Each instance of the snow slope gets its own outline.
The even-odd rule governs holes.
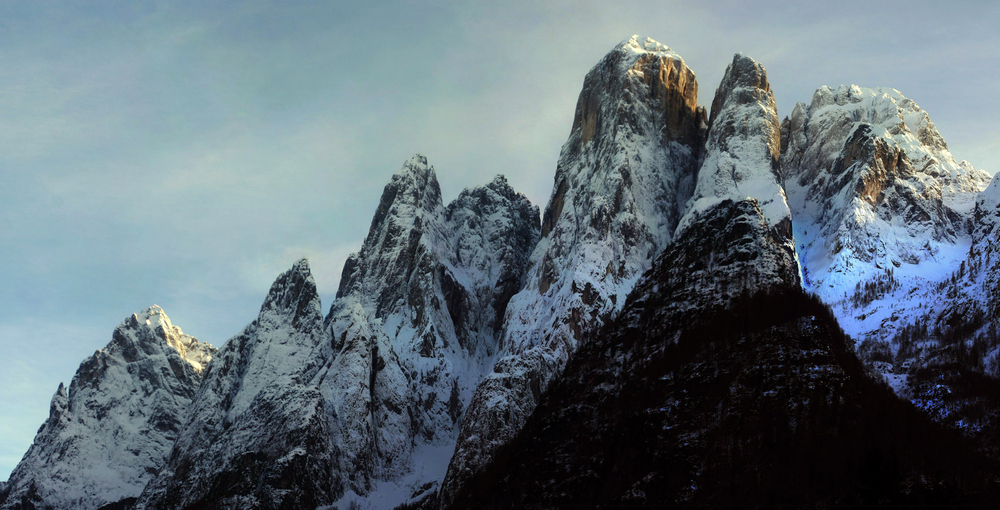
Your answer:
[[[13,472],[7,484],[0,493],[0,509],[32,508],[70,508],[93,509],[128,498],[135,498],[164,462],[188,415],[188,408],[202,380],[203,368],[217,351],[211,346],[183,333],[157,305],[126,318],[115,330],[111,342],[82,363],[68,388],[61,383],[52,400],[49,417],[38,431],[33,444]]]

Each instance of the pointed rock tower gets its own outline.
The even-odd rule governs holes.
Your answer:
[[[542,237],[532,253],[524,289],[512,298],[508,307],[498,358],[491,374],[480,384],[463,419],[461,432],[445,483],[444,498],[488,460],[496,449],[516,434],[553,376],[559,372],[577,345],[619,309],[639,276],[650,267],[653,258],[670,242],[685,203],[692,194],[706,115],[697,105],[696,77],[679,56],[661,43],[635,36],[612,49],[587,75],[577,105],[572,131],[561,152],[552,195],[543,216]]]
[[[445,208],[434,170],[419,154],[407,161],[386,187],[362,249],[347,259],[337,298],[326,321],[332,339],[330,361],[321,390],[340,419],[341,470],[349,476],[348,485],[360,498],[375,497],[380,482],[401,485],[416,499],[432,491],[443,476],[460,419],[474,389],[496,354],[500,325],[512,295],[521,288],[529,253],[539,236],[539,212],[500,175],[485,186],[465,190]]]

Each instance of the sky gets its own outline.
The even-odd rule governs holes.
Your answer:
[[[436,169],[445,202],[500,173],[542,209],[548,200],[560,149],[570,130],[577,98],[586,72],[618,43],[634,34],[651,37],[682,55],[699,79],[701,104],[708,105],[732,55],[741,51],[765,65],[782,118],[822,85],[893,86],[928,111],[955,156],[993,174],[1000,168],[1000,5],[994,1],[920,2],[841,1],[837,2],[732,1],[332,2],[42,2],[0,2],[0,357],[0,480],[5,480],[30,445],[60,381],[68,384],[81,361],[108,343],[115,327],[129,315],[156,303],[187,333],[218,346],[254,319],[272,281],[299,258],[308,256],[325,308],[333,301],[345,257],[360,248],[384,185],[411,155],[422,152]]]

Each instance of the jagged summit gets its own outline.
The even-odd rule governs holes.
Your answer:
[[[321,304],[307,261],[303,259],[277,278],[272,285],[256,319],[223,346],[205,372],[203,382],[191,404],[189,417],[179,429],[169,457],[136,501],[135,509],[220,508],[313,508],[330,502],[339,488],[339,476],[335,470],[337,451],[333,441],[334,414],[328,413],[315,381],[323,366],[322,351],[330,342],[324,331]]]
[[[0,508],[5,510],[27,508],[96,508],[138,495],[166,459],[171,447],[188,415],[188,408],[201,382],[204,367],[217,351],[211,346],[183,333],[179,327],[174,326],[161,308],[154,305],[125,319],[114,331],[110,342],[82,363],[68,388],[61,383],[52,399],[49,417],[39,430],[32,445],[0,492]]]
[[[471,394],[496,352],[502,320],[512,295],[521,288],[529,254],[539,237],[539,211],[525,196],[513,190],[502,175],[483,186],[464,189],[453,202],[443,207],[434,171],[419,155],[405,163],[387,186],[362,250],[348,258],[339,294],[326,319],[333,348],[321,390],[340,420],[341,469],[346,475],[347,498],[399,498],[398,494],[426,493],[443,477],[447,459],[440,452],[453,448],[456,428]]]
[[[1000,226],[1000,178],[997,173],[991,180],[989,185],[977,196],[976,207],[976,228],[974,232],[974,238],[978,243],[995,235],[996,227]]]
[[[852,86],[818,88],[808,106],[800,102],[783,124],[783,154],[781,163],[805,277],[804,286],[831,304],[842,304],[839,320],[849,334],[857,338],[887,339],[912,315],[926,315],[925,306],[934,306],[938,299],[928,297],[924,291],[957,267],[968,251],[976,196],[987,184],[989,175],[965,162],[956,162],[927,113],[895,89]],[[862,292],[861,286],[878,280],[883,290],[876,294]]]
[[[299,322],[315,320],[314,310],[319,308],[318,296],[307,258],[302,258],[295,263],[290,270],[284,273],[273,283],[269,293],[261,308],[262,316],[270,319],[272,315],[285,316],[290,312],[293,326],[298,326]],[[273,312],[272,314],[262,314],[265,310]]]
[[[184,334],[180,328],[172,324],[169,318],[160,306],[154,304],[143,311],[133,314],[131,321],[135,324],[148,326],[154,333],[153,338],[145,337],[141,341],[148,342],[158,339],[175,349],[181,358],[188,362],[197,373],[202,372],[216,350],[211,344],[200,342],[195,338]],[[123,339],[128,337],[119,337]]]
[[[616,46],[614,51],[624,51],[637,54],[653,54],[658,57],[665,57],[683,60],[681,57],[667,46],[648,37],[643,37],[638,34],[634,34],[629,38],[624,40]]]
[[[826,86],[820,87],[814,94],[810,104],[798,103],[789,118],[787,168],[797,170],[796,177],[803,170],[809,170],[801,179],[812,180],[818,169],[831,166],[840,151],[838,145],[818,146],[809,142],[818,138],[844,139],[861,123],[870,125],[874,135],[891,142],[903,151],[915,169],[941,180],[944,187],[951,185],[954,180],[964,181],[972,168],[967,162],[958,163],[951,155],[945,142],[927,113],[914,102],[894,88],[866,88],[855,85],[842,85],[836,89]],[[947,203],[950,207],[970,210],[972,205],[966,197],[957,197],[952,193],[960,191],[943,188],[945,201],[960,199],[960,204]]]

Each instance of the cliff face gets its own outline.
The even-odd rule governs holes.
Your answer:
[[[114,331],[111,342],[82,363],[68,388],[61,383],[51,402],[49,417],[38,431],[33,444],[0,491],[0,509],[94,508],[136,497],[165,461],[188,416],[189,406],[201,383],[204,368],[216,352],[213,347],[185,334],[171,322],[161,308],[153,306],[124,320]]]
[[[523,289],[509,301],[497,362],[475,392],[464,419],[444,487],[445,498],[492,455],[493,451],[512,437],[536,405],[538,397],[583,339],[619,309],[637,278],[648,268],[653,257],[669,243],[684,205],[691,195],[704,128],[704,111],[698,107],[695,75],[678,55],[655,41],[634,37],[618,46],[587,74],[577,105],[573,128],[561,152],[552,194],[542,220],[542,237],[532,253]]]

